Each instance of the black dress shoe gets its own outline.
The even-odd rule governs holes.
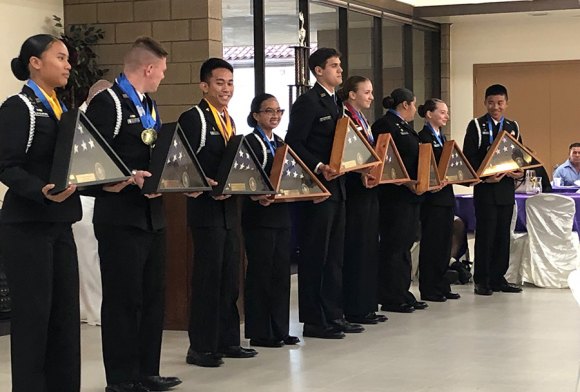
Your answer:
[[[231,346],[219,349],[219,351],[224,357],[231,358],[250,358],[254,357],[259,353],[255,350],[250,348],[244,348],[240,346]]]
[[[289,335],[283,339],[284,344],[289,345],[295,345],[299,343],[300,343],[300,339],[298,337]]]
[[[402,313],[411,313],[415,311],[414,307],[406,303],[396,305],[388,304],[384,304],[381,306],[381,310],[384,311]]]
[[[519,293],[522,292],[522,288],[516,285],[509,283],[505,283],[504,285],[498,286],[492,286],[491,289],[495,292],[515,293]]]
[[[459,299],[461,297],[459,293],[449,292],[448,292],[444,294],[446,298],[451,300],[454,299]]]
[[[332,320],[330,323],[331,326],[337,330],[341,331],[345,333],[360,333],[366,330],[362,327],[362,325],[358,324],[353,324],[349,322],[345,319],[344,318],[342,319]]]
[[[388,320],[387,316],[379,314],[376,313],[376,312],[372,312],[366,315],[367,318],[371,318],[376,320],[380,323],[385,322]]]
[[[187,364],[192,364],[203,367],[218,367],[223,364],[223,360],[213,352],[206,352],[202,353],[194,351],[190,348],[187,353],[186,360]]]
[[[341,339],[345,337],[345,334],[341,331],[331,327],[320,326],[311,324],[304,324],[303,335],[305,337],[309,337],[327,339]]]
[[[435,295],[421,295],[421,299],[425,301],[436,302],[446,302],[447,300],[446,296],[438,294],[433,294]],[[414,305],[413,305],[414,307],[416,306]]]
[[[166,391],[182,383],[182,382],[179,378],[175,377],[148,376],[141,380],[141,384],[147,388],[152,391]]]
[[[108,385],[105,389],[105,392],[134,392],[136,387],[138,387],[138,385],[137,385],[132,382],[126,382],[124,383],[112,384]],[[144,392],[149,391],[148,389],[143,389],[142,391]]]
[[[493,292],[489,286],[479,284],[475,284],[474,289],[474,293],[477,295],[489,296],[493,294]]]
[[[283,347],[284,343],[284,342],[280,340],[270,339],[261,339],[255,338],[257,339],[250,339],[250,345],[253,346],[263,347],[276,348]]]
[[[413,306],[414,309],[418,310],[422,310],[427,308],[430,306],[425,302],[419,301],[415,301],[411,306]]]
[[[370,325],[378,324],[378,320],[374,318],[368,317],[368,315],[357,316],[347,315],[349,316],[345,316],[346,320],[351,323]]]

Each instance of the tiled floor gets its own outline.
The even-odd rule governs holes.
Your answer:
[[[432,303],[429,309],[411,314],[390,314],[387,323],[369,327],[363,334],[349,336],[341,341],[307,339],[298,346],[275,349],[261,349],[257,358],[240,360],[230,359],[220,368],[210,369],[187,365],[184,360],[188,335],[184,332],[167,331],[164,336],[162,374],[179,376],[184,382],[176,391],[233,392],[282,392],[286,391],[339,392],[417,391],[450,392],[488,391],[493,392],[575,392],[580,362],[580,309],[568,290],[551,290],[528,287],[522,295],[496,293],[491,297],[476,297],[469,286],[454,286],[463,295],[462,299],[445,303]],[[104,391],[104,373],[101,358],[99,328],[84,325],[83,330],[83,392]],[[9,392],[9,337],[0,337],[0,391]],[[293,276],[292,334],[301,335],[301,326],[297,322],[295,280]]]

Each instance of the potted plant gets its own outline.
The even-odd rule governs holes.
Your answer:
[[[86,24],[72,24],[65,29],[59,16],[53,15],[54,26],[58,29],[61,38],[67,47],[69,52],[69,62],[72,68],[70,74],[67,86],[60,90],[59,95],[66,105],[70,108],[76,108],[84,102],[88,94],[89,88],[97,81],[102,78],[109,69],[101,69],[97,62],[97,56],[92,47],[100,40],[104,38],[104,31],[94,26]]]

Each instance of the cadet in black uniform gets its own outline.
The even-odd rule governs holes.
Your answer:
[[[159,369],[164,313],[166,233],[161,194],[145,195],[140,194],[144,178],[151,175],[148,171],[151,151],[157,134],[161,128],[161,122],[155,102],[147,95],[156,91],[164,76],[167,53],[159,43],[148,37],[139,37],[124,57],[124,71],[117,78],[112,88],[103,91],[94,97],[87,109],[87,116],[128,167],[134,170],[132,179],[116,184],[104,186],[102,192],[96,195],[93,220],[101,264],[103,297],[101,310],[103,355],[107,381],[106,392],[166,390],[182,382],[176,377],[159,377]]]
[[[394,312],[409,313],[417,309],[423,309],[427,307],[426,303],[417,300],[409,290],[411,282],[411,256],[410,251],[416,238],[419,222],[420,203],[424,197],[416,193],[414,186],[385,184],[379,186],[380,220],[380,248],[378,282],[378,302],[382,305],[381,310]],[[404,88],[397,88],[388,96],[383,99],[383,105],[388,112],[371,126],[375,139],[382,133],[390,133],[411,179],[417,180],[417,174],[420,138],[418,134],[408,122],[413,120],[416,110],[416,99],[412,91]]]
[[[216,367],[222,364],[222,357],[241,358],[248,358],[257,355],[257,351],[240,347],[240,320],[236,303],[239,292],[240,256],[240,245],[237,230],[239,210],[237,197],[221,196],[214,197],[206,193],[197,198],[188,200],[188,223],[191,228],[194,250],[189,335],[190,345],[186,358],[187,363],[208,367]],[[200,87],[203,93],[203,98],[200,103],[182,114],[179,119],[180,125],[194,150],[205,173],[215,186],[215,178],[229,138],[235,134],[235,125],[227,111],[227,106],[234,92],[233,75],[233,67],[223,59],[211,58],[202,64],[200,72]]]
[[[297,337],[289,335],[290,270],[290,233],[291,223],[288,203],[272,203],[268,198],[247,198],[243,204],[242,222],[248,262],[245,289],[245,334],[252,346],[281,347],[285,344],[293,345],[300,341]],[[270,174],[276,149],[283,144],[283,140],[272,132],[277,127],[284,112],[274,96],[265,93],[257,96],[252,100],[250,113],[247,120],[249,126],[254,128],[253,133],[245,137],[266,173]]]
[[[476,217],[474,292],[479,295],[490,295],[495,291],[515,293],[522,291],[520,287],[507,282],[504,277],[509,265],[510,233],[511,220],[515,201],[514,192],[514,179],[523,178],[523,171],[515,171],[488,177],[474,187],[474,201]],[[489,148],[499,133],[504,130],[508,132],[521,142],[521,138],[518,125],[515,121],[506,119],[503,115],[508,103],[508,92],[504,86],[496,84],[487,88],[485,94],[485,103],[487,114],[471,121],[468,125],[464,141],[463,151],[473,168],[479,168]]]
[[[54,89],[66,86],[71,68],[68,59],[68,50],[62,41],[50,35],[43,34],[30,37],[22,45],[20,55],[12,60],[11,67],[17,79],[28,80],[20,94],[10,97],[0,108],[0,181],[8,187],[2,208],[1,247],[12,297],[11,346],[12,392],[46,391],[51,392],[80,392],[80,330],[78,270],[77,255],[71,225],[81,219],[81,204],[74,184],[55,196],[48,194],[55,184],[48,184],[59,125],[60,115],[67,109],[58,100]]]
[[[426,301],[443,302],[449,299],[458,299],[461,295],[452,292],[449,283],[445,278],[445,274],[448,269],[451,253],[451,241],[454,216],[453,209],[455,202],[452,185],[446,185],[438,191],[427,193],[421,205],[420,217],[421,221],[421,238],[419,260],[419,288],[421,295],[421,299]],[[431,143],[437,163],[439,163],[445,141],[445,137],[441,128],[446,125],[449,118],[448,108],[445,102],[435,98],[428,100],[418,108],[419,115],[425,119],[425,124],[419,135],[422,143]]]
[[[301,253],[299,260],[299,307],[300,321],[304,323],[303,336],[333,339],[343,338],[345,333],[356,333],[365,330],[359,325],[350,323],[344,319],[342,297],[342,275],[344,244],[345,216],[345,179],[330,168],[329,163],[337,121],[343,114],[342,104],[336,98],[335,90],[342,82],[342,69],[340,65],[340,55],[334,48],[320,48],[310,56],[308,64],[317,81],[313,88],[298,98],[292,107],[286,141],[310,169],[317,174],[324,185],[332,194],[329,199],[317,204],[305,203],[302,208],[303,218],[300,231]]]
[[[352,172],[346,174],[346,224],[344,250],[343,287],[344,310],[346,319],[350,322],[365,324],[375,324],[386,321],[386,316],[376,314],[377,308],[377,285],[378,251],[379,243],[378,239],[379,209],[378,196],[375,188],[369,185],[369,175]],[[351,118],[360,130],[367,138],[371,145],[375,144],[370,125],[362,111],[370,108],[374,99],[372,84],[369,79],[361,76],[350,76],[339,92],[340,97],[343,102],[345,115]]]

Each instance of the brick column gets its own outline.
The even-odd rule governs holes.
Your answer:
[[[161,42],[169,54],[167,59],[168,67],[166,76],[155,96],[164,122],[176,121],[180,113],[202,98],[197,86],[199,77],[199,68],[202,62],[209,57],[222,57],[221,1],[211,0],[135,0],[131,1],[93,0],[64,0],[64,20],[67,25],[85,23],[94,24],[105,31],[105,38],[94,48],[98,56],[98,63],[110,71],[104,76],[111,81],[121,72],[123,55],[138,35],[149,35]]]
[[[222,57],[221,0],[135,0],[131,1],[95,0],[64,0],[64,20],[66,24],[94,24],[105,31],[105,37],[96,47],[99,65],[110,70],[104,77],[111,81],[121,72],[123,56],[138,35],[148,35],[160,41],[168,52],[166,76],[154,97],[157,101],[162,119],[165,123],[176,121],[181,113],[201,99],[201,92],[198,87],[201,62],[210,57]],[[187,330],[188,320],[193,247],[186,220],[186,197],[180,194],[165,194],[164,200],[167,223],[166,296],[165,328]]]

